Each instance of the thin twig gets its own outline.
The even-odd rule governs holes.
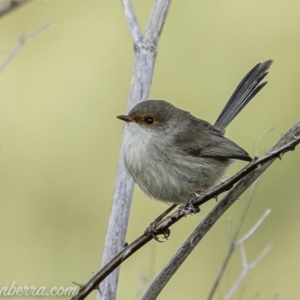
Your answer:
[[[6,57],[0,64],[0,72],[5,68],[10,61],[14,58],[24,45],[30,41],[31,40],[42,34],[46,31],[51,27],[52,27],[54,23],[52,22],[50,22],[34,32],[28,35],[22,34],[18,41]]]
[[[273,128],[271,128],[268,130],[260,136],[256,143],[254,147],[254,155],[258,157],[260,155],[259,150],[259,145],[264,138],[271,132],[275,129]]]
[[[252,201],[254,198],[254,193],[258,184],[259,180],[260,179],[256,180],[252,186],[250,194],[250,197],[246,204],[245,208],[242,213],[241,217],[234,233],[230,240],[232,241],[230,242],[236,242],[237,239],[243,224],[245,220],[251,205]]]
[[[253,234],[264,221],[269,214],[271,213],[271,209],[267,209],[263,215],[261,217],[254,225],[241,239],[236,242],[235,243],[235,248],[239,247],[241,244],[245,243],[246,240],[250,238],[251,234],[252,236]]]
[[[156,278],[143,297],[142,300],[147,300],[156,299],[163,288],[179,268],[191,252],[196,246],[203,237],[204,235],[202,231],[205,220],[203,220],[197,227],[180,248],[157,277]],[[230,253],[226,258],[228,261],[235,247],[229,249]],[[223,263],[226,265],[229,262],[227,261]]]
[[[171,278],[189,255],[192,252],[203,237],[203,226],[206,219],[208,219],[208,215],[196,228],[179,249],[156,278],[144,295],[142,300],[147,300],[156,299],[162,290]],[[220,280],[231,257],[233,252],[236,248],[234,241],[230,241],[228,252],[219,273],[219,275],[209,295],[208,299],[212,299],[214,293]],[[221,202],[226,200],[227,194],[221,201]],[[258,228],[256,223],[253,228]],[[261,223],[261,217],[257,223]]]
[[[282,157],[283,153],[293,150],[300,141],[300,121],[299,119],[289,131],[285,133],[271,150],[267,154],[260,158],[255,160],[239,172],[239,176],[234,176],[210,191],[205,196],[201,197],[201,202],[206,202],[225,190],[231,189],[227,194],[208,214],[197,228],[197,235],[190,236],[189,244],[196,243],[200,241],[213,225],[221,216],[235,201],[271,164],[275,161],[276,157]],[[122,250],[86,283],[79,291],[78,295],[73,297],[72,300],[84,299],[92,290],[97,289],[98,284],[104,280],[107,276],[123,262],[144,245],[154,238],[149,235],[142,235],[124,249]],[[161,222],[157,227],[158,232],[163,232],[172,225],[184,216],[180,210],[178,210]],[[181,265],[181,260],[188,255],[190,250],[187,245],[187,253],[184,252],[184,247],[179,254],[182,253],[183,257],[179,257],[178,264]],[[234,188],[230,188],[235,184]]]
[[[227,300],[231,299],[234,293],[237,289],[246,275],[248,274],[250,270],[254,268],[261,260],[270,250],[272,246],[271,244],[264,248],[264,249],[258,256],[254,261],[249,264],[248,264],[245,251],[244,246],[242,243],[240,246],[242,260],[243,268],[240,274],[232,286],[223,299]]]
[[[269,208],[259,219],[245,235],[237,242],[234,240],[231,241],[230,244],[227,254],[221,267],[219,273],[215,282],[211,290],[209,295],[208,300],[212,299],[217,287],[218,286],[227,266],[228,263],[235,249],[242,245],[258,228],[269,214],[271,211]]]
[[[237,226],[235,231],[233,235],[229,234],[228,243],[228,249],[227,253],[219,270],[216,280],[215,280],[208,297],[208,300],[212,299],[215,293],[228,264],[230,260],[235,249],[235,244],[238,236],[243,224],[253,199],[255,189],[258,183],[258,179],[253,185],[251,191],[249,200],[248,200],[245,208],[244,209]]]

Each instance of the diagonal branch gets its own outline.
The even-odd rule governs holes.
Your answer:
[[[219,284],[227,266],[232,255],[235,249],[241,245],[243,243],[255,232],[265,219],[270,213],[271,211],[269,208],[263,215],[254,225],[237,243],[236,241],[237,237],[236,233],[233,237],[234,238],[230,240],[230,242],[226,256],[221,266],[216,279],[209,294],[208,299],[209,300],[211,300],[213,297]],[[237,228],[237,231],[239,231],[241,223]]]
[[[260,261],[271,249],[272,244],[267,245],[254,261],[248,264],[245,249],[243,244],[238,245],[240,248],[242,260],[243,269],[234,283],[223,299],[228,300],[232,299],[232,297],[234,293],[240,285],[245,276],[249,273],[249,271],[255,267]]]
[[[6,57],[0,64],[0,73],[7,65],[17,54],[26,43],[33,39],[42,34],[46,31],[51,27],[52,27],[54,23],[52,22],[50,22],[34,32],[28,35],[22,34],[18,41]]]
[[[228,251],[222,263],[216,278],[213,284],[207,300],[211,300],[214,295],[221,280],[233,253],[235,249],[234,244],[235,243],[237,239],[248,212],[254,196],[254,190],[255,190],[259,180],[256,180],[254,184],[252,186],[250,194],[250,198],[248,201],[239,221],[235,231],[233,235],[231,233],[231,219],[228,220]]]
[[[236,248],[240,246],[241,244],[245,243],[245,241],[251,237],[258,228],[263,223],[267,216],[271,213],[271,209],[267,209],[263,215],[261,217],[254,225],[241,239],[236,242],[235,243],[234,247]]]
[[[206,202],[210,199],[214,198],[219,194],[227,190],[231,189],[226,195],[208,214],[202,221],[195,230],[184,245],[176,255],[176,265],[180,266],[192,250],[191,246],[198,243],[205,235],[213,225],[247,188],[274,162],[277,157],[281,158],[284,153],[288,151],[292,151],[300,142],[300,120],[298,120],[290,130],[284,134],[276,144],[267,154],[260,158],[253,161],[243,169],[236,175],[213,189],[205,195],[200,197],[193,203],[198,205]],[[137,239],[121,251],[98,272],[85,284],[81,287],[78,294],[71,299],[84,299],[93,289],[97,289],[98,284],[101,282],[124,261],[144,245],[154,238],[149,235],[142,235]],[[184,216],[183,212],[179,209],[160,223],[156,229],[162,233],[172,225],[178,221]],[[160,275],[161,282],[165,282],[166,274]]]
[[[146,292],[142,299],[143,300],[147,300],[156,299],[162,290],[171,278],[179,268],[188,256],[196,247],[204,235],[202,237],[201,235],[203,224],[207,218],[207,216],[195,229],[179,249],[156,278]],[[233,239],[230,243],[227,255],[221,268],[216,285],[218,283],[225,269],[234,250],[242,244],[236,243]],[[252,234],[261,224],[265,220],[266,216],[271,212],[267,211],[257,222],[250,230]],[[214,288],[207,299],[212,299],[212,297],[216,287]],[[248,232],[241,240],[245,241],[249,236]],[[224,201],[226,196],[221,200]],[[247,274],[246,272],[242,278]]]

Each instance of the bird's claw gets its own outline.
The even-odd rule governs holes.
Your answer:
[[[196,206],[195,207],[192,203],[188,203],[180,207],[181,214],[182,212],[184,216],[186,216],[190,214],[196,214],[200,212],[200,208]]]
[[[188,199],[186,203],[180,207],[180,212],[185,216],[189,215],[190,214],[196,214],[200,212],[200,208],[199,207],[194,205],[193,202],[194,199],[200,196],[201,195],[195,192],[192,197]]]
[[[166,228],[162,231],[157,230],[156,228],[159,222],[160,221],[156,220],[152,222],[144,232],[145,235],[150,236],[148,235],[152,236],[152,238],[158,242],[164,242],[164,241],[159,239],[158,235],[162,234],[164,238],[165,239],[167,240],[170,235],[170,231],[171,232],[169,228]]]

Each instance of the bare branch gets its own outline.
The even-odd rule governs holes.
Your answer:
[[[200,197],[201,201],[197,201],[197,204],[206,202],[210,199],[215,198],[217,195],[225,190],[232,189],[217,204],[208,214],[197,227],[188,240],[178,252],[176,259],[177,269],[192,250],[189,247],[190,244],[197,244],[205,235],[214,224],[222,215],[236,200],[265,170],[275,161],[276,157],[282,157],[283,153],[293,150],[300,141],[300,120],[298,120],[290,130],[284,134],[272,149],[264,156],[251,162],[236,175],[214,188],[205,195]],[[102,281],[115,269],[123,262],[154,237],[149,235],[142,235],[120,252],[98,272],[80,289],[78,294],[71,299],[83,299]],[[163,232],[185,215],[179,210],[178,210],[162,221],[156,228],[159,232]],[[161,273],[159,276],[166,285],[164,274]],[[233,188],[230,188],[235,184]]]
[[[156,299],[162,290],[181,265],[192,251],[193,251],[204,235],[202,237],[202,228],[205,221],[206,217],[196,228],[179,249],[156,278],[144,295],[142,300],[147,300]],[[229,243],[228,252],[221,267],[217,278],[209,295],[208,299],[212,299],[213,296],[229,261],[234,251],[237,247],[234,240]],[[256,230],[266,217],[266,212],[252,228],[252,229],[248,231],[252,233]],[[248,232],[245,238],[241,238],[244,242],[249,236]],[[243,223],[238,224],[238,231]],[[226,196],[221,200],[221,202],[225,200]],[[241,242],[238,246],[242,245]],[[242,215],[242,220],[244,219]]]
[[[235,244],[240,231],[249,209],[254,196],[254,192],[258,183],[257,179],[252,186],[249,200],[247,202],[239,221],[234,234],[232,237],[230,234],[228,241],[228,250],[226,255],[220,268],[216,279],[213,284],[208,297],[208,300],[212,299],[215,293],[228,264],[230,260],[235,249],[236,249]]]
[[[254,147],[254,154],[257,158],[260,154],[259,153],[259,145],[264,138],[272,131],[275,129],[273,128],[271,128],[268,130],[260,136]]]
[[[269,214],[270,214],[271,210],[272,209],[267,209],[263,215],[260,218],[254,225],[240,240],[235,243],[235,248],[239,247],[242,244],[253,234],[264,221]]]
[[[132,6],[130,0],[122,0],[125,15],[127,19],[133,40],[135,44],[135,60],[128,103],[128,110],[140,102],[148,99],[153,75],[157,44],[158,40],[163,28],[164,20],[157,21],[156,15],[162,16],[166,19],[170,0],[156,0],[154,4],[155,16],[151,15],[149,23],[153,24],[152,29],[152,34],[155,39],[151,40],[152,36],[145,42],[141,35],[134,11]],[[121,151],[110,215],[108,227],[101,265],[105,267],[124,247],[124,241],[127,228],[133,190],[133,181],[128,172],[125,166],[123,156],[123,143],[122,141]],[[115,269],[113,273],[101,283],[101,289],[102,295],[98,294],[98,298],[112,300],[116,298],[119,273],[119,269]],[[92,291],[101,281],[95,281],[95,286],[87,286],[81,289],[75,299],[82,299]],[[131,248],[126,248],[126,257],[131,255]],[[155,26],[155,22],[158,22]]]
[[[250,197],[246,204],[246,205],[242,213],[241,217],[234,233],[231,239],[231,243],[233,242],[235,243],[237,239],[243,224],[245,219],[246,219],[247,214],[250,208],[250,206],[254,197],[254,192],[256,188],[259,181],[259,177],[253,184],[251,188],[250,195]]]
[[[171,4],[171,0],[156,0],[154,4],[148,24],[147,24],[144,36],[144,42],[147,44],[151,43],[152,44],[157,45],[164,23],[165,22],[168,11]]]
[[[214,293],[221,278],[221,277],[225,270],[226,265],[234,250],[239,247],[241,252],[242,264],[243,268],[241,273],[235,282],[232,287],[227,293],[224,299],[230,299],[243,279],[251,269],[255,267],[259,261],[264,257],[271,248],[271,245],[267,246],[257,258],[250,264],[248,264],[246,254],[244,247],[244,243],[259,227],[264,221],[271,211],[270,209],[267,209],[263,215],[259,219],[252,227],[240,240],[236,242],[232,242],[225,259],[226,263],[224,262],[222,266],[216,281],[209,295],[208,299],[212,299]]]
[[[1,17],[6,14],[10,12],[11,12],[17,8],[18,8],[22,5],[26,3],[28,3],[32,0],[6,0],[4,3],[0,4],[0,17]]]
[[[17,54],[26,43],[33,39],[42,34],[46,31],[51,27],[52,27],[54,23],[52,22],[50,22],[34,32],[33,33],[26,36],[25,34],[22,34],[19,40],[18,41],[6,57],[0,64],[0,73],[7,65]]]
[[[238,287],[241,283],[244,278],[249,272],[252,269],[256,266],[259,262],[270,250],[272,246],[271,244],[266,247],[260,254],[252,263],[248,264],[247,261],[245,250],[243,244],[241,244],[240,247],[242,259],[243,268],[240,274],[234,283],[231,288],[227,293],[223,299],[226,300],[227,300],[231,299],[234,293]]]
[[[268,244],[270,245],[267,245],[259,255],[253,262],[248,265],[248,269],[253,269],[266,254],[271,250],[272,246],[272,244]]]
[[[227,232],[228,244],[228,248],[230,248],[230,246],[232,239],[232,219],[230,216],[227,221]]]
[[[121,2],[123,6],[124,13],[129,27],[134,45],[138,43],[142,40],[142,34],[139,27],[137,19],[135,14],[134,9],[130,0],[121,0]]]

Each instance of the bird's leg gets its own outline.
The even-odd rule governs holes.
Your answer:
[[[145,235],[151,235],[156,241],[161,242],[162,242],[157,236],[158,234],[162,234],[166,240],[170,235],[170,229],[167,228],[164,232],[159,232],[156,228],[159,222],[161,222],[163,219],[165,217],[178,205],[174,204],[171,206],[161,214],[152,222],[150,224],[144,232]]]
[[[200,196],[204,194],[204,191],[200,190],[197,190],[199,191],[194,192],[187,200],[185,204],[183,204],[180,208],[180,210],[185,216],[191,214],[196,214],[200,212],[200,208],[198,207],[193,205],[193,200]]]

